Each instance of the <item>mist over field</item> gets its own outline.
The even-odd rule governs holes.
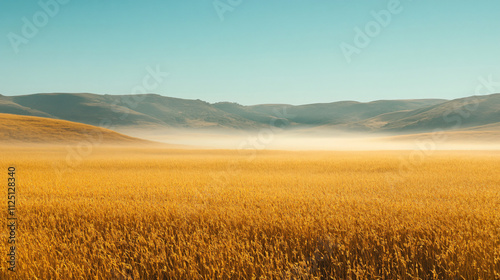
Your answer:
[[[316,129],[279,131],[281,130],[266,129],[250,131],[206,130],[183,129],[147,130],[139,129],[125,129],[118,132],[135,137],[152,141],[169,144],[181,145],[187,148],[219,149],[256,150],[333,150],[341,151],[372,150],[477,150],[500,149],[500,133],[487,131],[482,133],[476,132],[442,132],[403,135],[364,133],[355,133],[344,131],[336,131]]]

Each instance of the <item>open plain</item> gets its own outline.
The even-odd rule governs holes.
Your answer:
[[[71,147],[4,145],[0,149],[1,182],[7,182],[7,167],[14,165],[17,171],[18,221],[18,270],[15,275],[19,279],[498,279],[500,275],[500,151],[439,151],[419,157],[410,151],[272,151],[200,150],[99,146],[75,155]],[[2,264],[0,271],[0,279],[12,276]],[[0,242],[0,252],[8,252],[7,242]],[[7,236],[7,227],[1,227],[2,236]]]

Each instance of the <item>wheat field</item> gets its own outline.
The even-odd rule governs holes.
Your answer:
[[[255,155],[227,150],[178,150],[154,148],[96,147],[79,153],[64,147],[23,147],[1,146],[0,166],[3,198],[7,193],[7,168],[14,164],[17,170],[18,221],[17,272],[8,272],[5,260],[0,267],[0,279],[304,279],[500,279],[500,151],[439,151],[417,158],[409,151],[347,152],[310,152],[262,151]],[[7,228],[2,226],[0,252],[7,252]]]

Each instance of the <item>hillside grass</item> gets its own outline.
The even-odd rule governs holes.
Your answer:
[[[89,125],[62,120],[58,120],[40,117],[26,116],[0,113],[0,143],[39,143],[43,144],[60,143],[84,143],[89,142],[93,145],[99,145],[105,143],[111,144],[124,143],[136,144],[141,143],[147,143],[147,141],[121,134],[111,130]]]

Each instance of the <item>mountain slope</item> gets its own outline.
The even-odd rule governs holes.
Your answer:
[[[6,97],[0,95],[0,112],[3,113],[14,114],[19,115],[23,115],[38,116],[42,117],[55,118],[55,117],[51,115],[44,112],[40,111],[27,107],[25,107],[10,100]]]

